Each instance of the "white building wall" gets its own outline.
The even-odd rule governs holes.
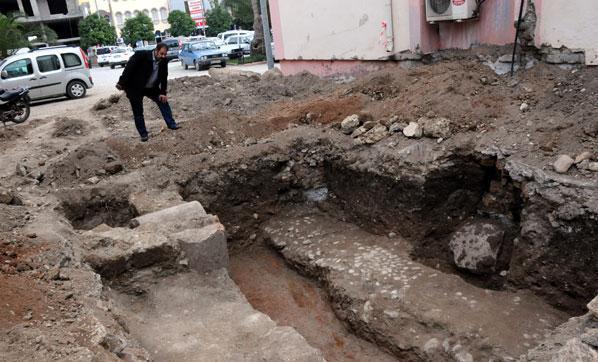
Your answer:
[[[556,48],[564,46],[571,49],[583,49],[586,54],[586,63],[598,65],[598,0],[535,0],[537,9],[538,20],[536,32],[536,46],[550,46]]]
[[[285,58],[306,60],[313,59],[366,59],[370,60],[386,58],[395,47],[393,39],[393,12],[392,8],[393,0],[329,0],[325,1],[317,0],[279,0],[278,5],[280,13],[280,17],[283,21],[282,34]],[[381,24],[386,23],[386,28]]]

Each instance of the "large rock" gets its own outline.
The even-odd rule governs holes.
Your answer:
[[[359,116],[355,114],[352,115],[347,117],[341,122],[341,130],[343,133],[348,135],[352,133],[356,129],[360,126],[360,123]]]
[[[189,229],[172,235],[172,238],[176,240],[184,252],[190,268],[202,273],[208,272],[222,268],[228,268],[228,254],[226,237],[223,225],[218,223],[206,226],[200,229]]]
[[[423,130],[423,135],[427,137],[436,138],[443,138],[445,139],[451,136],[450,120],[445,118],[431,118],[423,117],[418,120],[418,123],[422,126]]]
[[[462,226],[453,234],[449,243],[449,247],[453,254],[454,262],[458,267],[474,273],[481,274],[494,273],[496,269],[499,253],[505,237],[505,232],[503,227],[497,223],[489,221],[475,220],[467,223]]]
[[[378,125],[370,130],[361,137],[361,141],[365,144],[374,144],[384,139],[385,138],[389,135],[388,131],[386,127],[382,125]]]
[[[413,122],[410,122],[408,126],[403,129],[403,133],[406,137],[411,138],[421,138],[423,135],[423,130],[421,126],[417,123]]]
[[[575,164],[578,164],[584,161],[584,160],[588,160],[592,159],[592,153],[588,151],[586,151],[576,156],[575,160]]]
[[[570,156],[566,155],[560,155],[558,159],[554,162],[553,166],[555,171],[558,173],[566,173],[574,163],[575,162]]]

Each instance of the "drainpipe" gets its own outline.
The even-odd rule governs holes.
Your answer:
[[[386,51],[389,52],[393,52],[394,48],[394,33],[393,29],[394,17],[393,4],[393,0],[388,0],[388,6],[390,10],[390,17],[389,21],[386,22],[386,35],[385,33],[386,39]]]

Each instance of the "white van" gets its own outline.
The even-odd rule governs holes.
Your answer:
[[[115,46],[106,46],[102,47],[99,47],[95,48],[95,53],[97,57],[97,63],[101,68],[105,65],[109,65],[109,59],[111,54],[113,50],[118,48]]]
[[[0,89],[11,89],[19,87],[26,87],[30,90],[29,95],[32,100],[57,97],[66,95],[70,98],[82,98],[88,89],[93,87],[93,82],[90,72],[87,57],[82,49],[78,47],[58,46],[33,50],[23,54],[19,54],[8,57],[0,62]]]

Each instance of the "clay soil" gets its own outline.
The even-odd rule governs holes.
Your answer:
[[[129,174],[131,184],[138,182],[137,174],[143,170],[156,188],[176,185],[188,177],[190,156],[200,155],[202,160],[216,163],[224,157],[222,150],[236,146],[271,143],[273,134],[302,125],[325,132],[338,132],[339,123],[350,114],[361,114],[364,118],[386,122],[393,118],[407,123],[431,115],[449,118],[453,126],[452,136],[443,142],[483,143],[492,145],[532,166],[552,171],[552,164],[561,153],[574,157],[584,151],[598,152],[598,68],[575,67],[563,68],[541,63],[512,77],[499,76],[472,55],[406,69],[396,66],[354,79],[320,79],[307,73],[286,77],[276,75],[227,77],[223,79],[205,77],[183,78],[171,81],[169,94],[174,114],[182,129],[174,132],[166,129],[156,106],[146,103],[146,118],[151,141],[141,144],[136,134],[128,101],[124,96],[106,109],[87,112],[71,120],[48,118],[0,129],[1,176],[0,186],[20,196],[24,205],[0,205],[0,359],[17,355],[23,360],[39,358],[65,360],[94,355],[102,360],[101,348],[90,343],[92,328],[78,306],[90,302],[82,294],[90,285],[89,269],[79,258],[79,247],[69,239],[55,236],[68,226],[58,218],[60,193],[89,183],[92,177],[108,183],[113,174]],[[324,296],[308,283],[291,276],[282,299],[292,300],[299,314],[304,303],[324,303]],[[276,306],[260,298],[262,285],[249,283],[245,291],[257,309],[276,316]],[[330,345],[331,360],[352,359],[349,355],[335,357],[334,344],[344,344],[350,337],[340,328],[330,333],[322,343]],[[598,173],[572,167],[568,175],[583,181],[598,181]],[[283,268],[274,256],[262,261],[274,284],[278,282],[273,275]],[[233,258],[232,273],[236,278],[249,277],[237,271],[240,264],[251,268],[250,262]],[[55,274],[60,265],[72,267],[70,275]],[[302,296],[314,296],[310,301],[294,296],[295,288],[300,288]],[[524,102],[530,106],[525,112],[519,108]],[[277,321],[284,324],[286,316],[279,315]],[[237,157],[242,159],[244,150],[241,146]],[[121,164],[122,170],[115,171],[114,163]],[[329,315],[319,315],[324,324]],[[19,172],[19,166],[25,166],[26,173]]]

